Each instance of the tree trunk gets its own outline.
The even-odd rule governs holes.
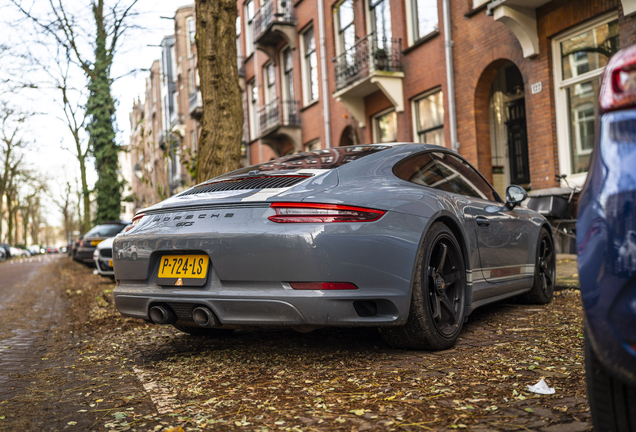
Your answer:
[[[232,171],[240,167],[240,152],[244,115],[238,76],[236,36],[237,0],[196,0],[195,6],[196,22],[196,40],[201,92],[203,104],[203,111],[196,177],[198,182]]]
[[[120,217],[122,185],[118,177],[118,147],[115,141],[116,137],[113,122],[114,122],[115,106],[111,93],[110,69],[112,64],[112,57],[107,48],[107,32],[105,26],[104,7],[103,0],[98,0],[93,7],[93,14],[96,26],[95,55],[95,60],[90,78],[89,88],[90,94],[87,105],[87,112],[91,119],[88,129],[90,134],[98,179],[95,184],[97,209],[94,220],[96,224],[111,220],[118,220]],[[87,213],[85,209],[85,221]]]

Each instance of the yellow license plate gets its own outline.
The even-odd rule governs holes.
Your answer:
[[[159,278],[189,278],[202,279],[206,277],[208,268],[209,258],[207,255],[164,255],[161,259],[158,275]]]
[[[93,240],[92,242],[91,240],[91,245],[94,246],[96,246],[104,240]]]
[[[112,260],[108,260],[108,264],[111,269],[113,266],[113,260],[111,259]]]

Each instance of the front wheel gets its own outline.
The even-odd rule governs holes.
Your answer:
[[[412,291],[411,304],[407,321],[404,326],[381,328],[380,332],[385,341],[396,348],[414,349],[442,350],[452,347],[455,343],[463,325],[465,313],[466,279],[465,265],[461,249],[453,233],[445,224],[439,222],[434,224],[426,235],[418,256],[418,261]]]
[[[592,419],[595,429],[609,432],[620,431],[629,431],[636,423],[636,388],[628,386],[611,375],[597,357],[586,334],[585,341],[585,363],[588,397]]]

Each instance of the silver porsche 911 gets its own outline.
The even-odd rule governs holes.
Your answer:
[[[555,276],[555,253],[550,224],[536,212],[517,206],[527,195],[521,187],[509,186],[505,203],[483,177],[463,158],[438,146],[414,144],[345,146],[288,156],[211,179],[136,214],[132,228],[116,237],[112,246],[116,280],[115,305],[122,314],[160,324],[170,324],[189,334],[206,335],[239,328],[293,328],[303,332],[326,326],[377,326],[383,338],[394,347],[425,349],[446,349],[455,343],[466,317],[478,306],[520,294],[527,302],[545,304],[552,299]]]

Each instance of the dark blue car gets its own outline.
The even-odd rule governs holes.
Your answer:
[[[600,123],[586,183],[581,195],[577,227],[578,262],[582,296],[586,319],[585,346],[588,395],[593,422],[598,431],[636,431],[636,45],[620,51],[610,60],[604,73],[599,97]]]

